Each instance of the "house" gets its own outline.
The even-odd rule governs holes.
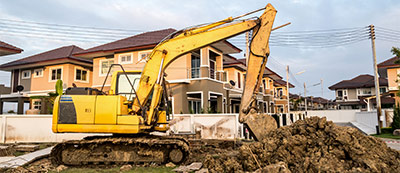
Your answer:
[[[382,62],[377,65],[380,77],[387,78],[388,84],[388,91],[395,99],[397,104],[400,100],[399,96],[397,96],[398,91],[399,93],[400,80],[399,82],[400,76],[400,64],[396,63],[396,61],[400,61],[400,58],[395,56]]]
[[[9,94],[1,96],[0,105],[6,102],[16,101],[20,103],[27,102],[31,104],[30,108],[40,109],[42,113],[48,113],[47,105],[40,99],[31,99],[32,96],[47,96],[49,92],[55,92],[55,82],[60,79],[63,81],[63,88],[71,87],[74,84],[79,87],[90,87],[92,84],[92,62],[91,60],[79,58],[72,55],[73,53],[84,50],[76,46],[72,45],[58,48],[10,62],[0,65],[0,70],[11,72],[11,90]],[[23,112],[19,106],[18,114],[22,114]]]
[[[263,112],[268,113],[287,113],[288,111],[288,102],[289,96],[288,98],[287,82],[283,80],[283,78],[279,75],[270,69],[271,68],[266,67],[264,71],[263,76],[260,87],[260,91],[257,96],[257,101],[260,108]],[[246,63],[246,59],[239,59],[242,63]],[[289,83],[289,88],[294,88],[294,85],[293,85]]]
[[[336,104],[334,101],[319,97],[308,96],[307,99],[307,110],[329,110],[336,109]],[[305,98],[302,96],[295,94],[290,94],[290,106],[291,110],[296,111],[305,110]]]
[[[209,46],[193,51],[182,56],[173,62],[167,67],[165,72],[167,75],[166,79],[170,85],[168,87],[171,94],[170,99],[172,103],[172,112],[177,113],[229,112],[232,108],[226,103],[229,96],[228,91],[225,87],[227,77],[224,73],[223,68],[223,59],[224,55],[234,53],[239,53],[241,50],[230,43],[226,41],[220,41]],[[96,88],[100,88],[104,81],[108,70],[111,64],[122,64],[125,70],[142,70],[145,64],[145,60],[155,46],[167,36],[177,30],[170,28],[156,31],[147,32],[112,42],[101,45],[74,53],[75,56],[93,61],[93,78],[91,87]],[[109,90],[111,77],[105,82],[105,91]],[[117,66],[114,70],[119,70]]]
[[[14,54],[21,53],[23,50],[19,48],[4,42],[0,41],[0,56],[10,55]]]
[[[367,74],[363,74],[365,75],[360,75],[352,79],[348,80],[343,80],[329,87],[330,90],[334,90],[336,97],[335,101],[340,109],[367,109],[368,106],[367,103],[368,100],[375,99],[370,97],[375,95],[375,87],[374,76]],[[388,92],[388,80],[382,77],[379,78],[380,90],[381,94]],[[382,108],[392,107],[394,103],[394,99],[384,97],[384,100],[382,97],[381,102]],[[376,108],[376,103],[370,103],[375,105]]]
[[[223,66],[224,74],[223,81],[227,83],[225,85],[224,87],[227,91],[229,96],[227,101],[228,107],[230,107],[229,113],[239,113],[240,109],[241,97],[245,81],[244,82],[246,70],[247,68],[245,62],[241,61],[240,61],[234,57],[229,55],[224,55],[223,62]]]

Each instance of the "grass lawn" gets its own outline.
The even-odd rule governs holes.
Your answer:
[[[62,173],[83,173],[81,172],[90,173],[119,173],[120,171],[120,167],[117,167],[113,168],[103,168],[105,169],[99,168],[69,168],[63,171],[60,172]],[[162,167],[133,167],[132,170],[127,171],[123,171],[123,173],[144,173],[142,172],[151,173],[172,173],[174,168]],[[54,171],[50,171],[50,173],[57,173]]]
[[[383,134],[377,135],[375,134],[371,136],[373,136],[381,138],[385,138],[396,139],[400,139],[400,136],[394,136],[393,134],[389,133],[385,133]]]

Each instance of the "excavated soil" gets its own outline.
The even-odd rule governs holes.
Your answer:
[[[311,117],[304,120],[300,120],[289,126],[282,127],[271,132],[267,136],[263,141],[242,145],[237,152],[228,152],[220,154],[209,154],[203,162],[205,167],[209,168],[210,172],[243,172],[260,170],[264,170],[272,165],[281,165],[276,167],[281,167],[282,165],[292,172],[398,172],[400,169],[400,152],[390,148],[383,142],[375,137],[367,136],[363,134],[355,128],[337,126],[330,121],[326,121],[326,118]]]

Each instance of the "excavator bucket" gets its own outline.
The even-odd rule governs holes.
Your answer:
[[[261,114],[254,111],[254,113],[253,114],[252,111],[245,117],[244,123],[248,126],[248,128],[252,134],[256,141],[262,141],[269,132],[277,128],[277,124],[275,119],[274,118],[267,114]]]

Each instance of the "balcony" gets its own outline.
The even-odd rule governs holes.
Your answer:
[[[273,95],[274,94],[272,89],[265,89],[264,92],[264,94],[271,95]]]

